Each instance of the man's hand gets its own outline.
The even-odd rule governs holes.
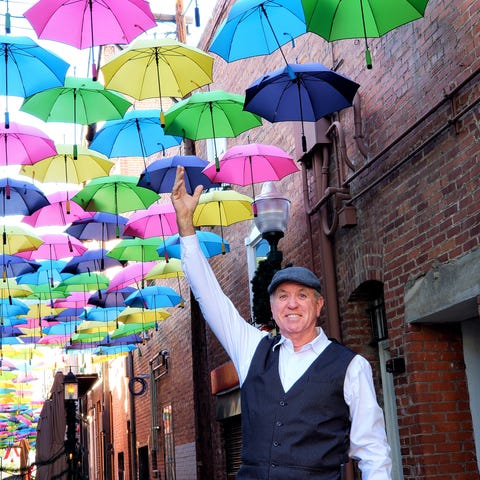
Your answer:
[[[195,229],[193,223],[193,215],[203,189],[203,185],[198,185],[192,196],[186,191],[184,178],[185,172],[183,166],[178,166],[176,172],[175,180],[171,195],[172,203],[176,212],[176,218],[180,236],[186,236],[195,234]]]

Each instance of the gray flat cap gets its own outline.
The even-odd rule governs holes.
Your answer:
[[[310,270],[304,267],[295,266],[291,267],[288,267],[277,271],[274,275],[271,282],[268,287],[268,293],[272,294],[280,283],[291,281],[314,289],[321,293],[321,286],[320,281],[316,275]]]

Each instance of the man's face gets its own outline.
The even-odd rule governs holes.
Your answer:
[[[282,334],[288,338],[305,339],[307,342],[316,337],[316,325],[323,303],[323,299],[319,293],[313,289],[294,282],[282,282],[275,290],[270,298],[271,309],[273,317],[279,327]]]

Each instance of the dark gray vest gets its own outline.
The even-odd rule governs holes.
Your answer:
[[[241,392],[243,445],[242,454],[242,464],[237,479],[247,480],[300,480],[307,479],[336,480],[340,478],[340,466],[348,461],[350,421],[348,408],[344,400],[343,387],[346,369],[356,353],[333,341],[312,364],[297,382],[285,393],[278,373],[279,357],[279,348],[271,348],[278,342],[278,338],[266,337],[259,343]]]

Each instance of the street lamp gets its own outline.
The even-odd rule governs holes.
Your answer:
[[[78,400],[78,380],[76,376],[70,371],[67,375],[64,376],[64,382],[63,380],[64,388],[64,400]]]
[[[76,460],[76,412],[77,408],[76,403],[78,399],[78,378],[70,371],[64,378],[63,384],[64,386],[64,394],[66,418],[66,424],[67,428],[66,437],[64,444],[67,457],[68,467],[68,480],[75,478],[74,473],[74,467]]]

